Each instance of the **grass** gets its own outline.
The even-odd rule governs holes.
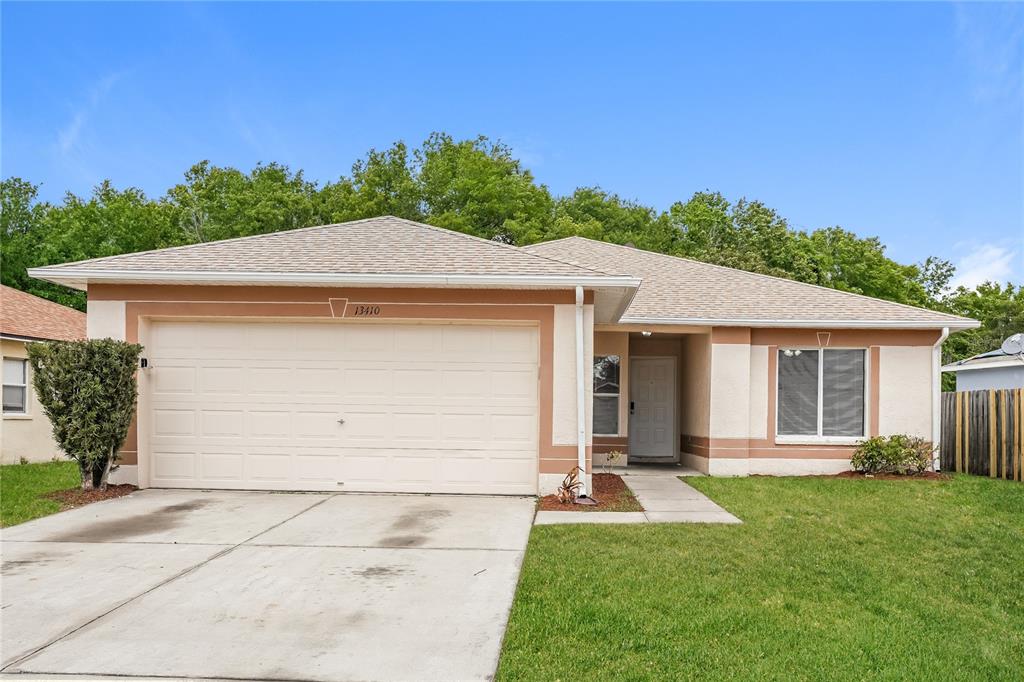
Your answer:
[[[802,478],[687,479],[696,487],[745,521],[739,526],[669,524],[538,526],[533,528],[497,674],[500,680],[625,680],[1020,680],[1024,664],[1024,484],[959,475],[947,481],[893,481]]]
[[[77,487],[80,483],[77,464],[72,461],[6,465],[0,467],[0,527],[10,526],[54,513],[60,510],[60,502],[40,497],[45,493]]]

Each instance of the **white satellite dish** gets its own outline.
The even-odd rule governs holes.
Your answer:
[[[1024,333],[1017,333],[1010,336],[1002,343],[1001,348],[1002,352],[1008,355],[1019,355],[1024,354]]]

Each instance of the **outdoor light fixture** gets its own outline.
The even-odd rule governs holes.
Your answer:
[[[798,349],[794,350],[792,349],[786,349],[782,353],[787,357],[801,356],[802,351]]]
[[[643,337],[651,337],[653,333],[654,332],[646,330],[641,332]]]

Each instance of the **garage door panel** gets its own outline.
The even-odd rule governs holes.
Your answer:
[[[157,437],[178,437],[183,436],[194,437],[196,433],[196,411],[191,409],[156,409],[153,413],[153,434]]]
[[[535,399],[537,388],[535,370],[531,367],[523,367],[525,368],[496,370],[490,373],[492,395],[503,400],[518,399],[530,403]]]
[[[535,328],[473,325],[317,324],[154,322],[147,346],[151,361],[151,453],[153,485],[184,487],[530,494],[536,489],[537,393],[537,341]]]
[[[247,376],[249,381],[248,392],[255,395],[265,395],[286,396],[290,394],[290,388],[294,382],[290,380],[295,370],[291,367],[252,367],[248,368]]]
[[[245,412],[241,410],[201,410],[200,415],[200,434],[205,438],[232,438],[239,439],[245,437]]]
[[[372,325],[352,325],[341,329],[344,340],[343,347],[347,355],[362,356],[364,360],[379,356],[383,359],[392,357],[394,352],[394,327]]]
[[[351,368],[344,371],[344,390],[350,397],[377,396],[388,396],[392,393],[391,377],[389,372],[382,368]]]
[[[198,472],[195,465],[197,457],[195,451],[180,451],[157,449],[152,452],[153,472],[153,478],[155,482],[161,482],[168,481],[176,483],[190,482],[197,477]]]
[[[308,452],[296,455],[295,466],[297,482],[310,482],[317,483],[330,489],[337,489],[337,483],[340,479],[340,457],[335,451],[319,453]]]
[[[435,442],[439,435],[438,415],[434,412],[406,412],[394,411],[391,416],[391,439],[400,442]]]
[[[267,482],[271,481],[278,482],[287,482],[291,479],[294,470],[291,453],[283,452],[250,451],[246,459],[246,478],[251,480]]]
[[[392,376],[393,394],[395,398],[434,399],[438,398],[441,379],[441,375],[438,370],[430,369],[396,369],[391,372]]]
[[[199,455],[198,459],[200,466],[200,477],[204,480],[215,482],[242,482],[245,477],[245,452],[204,452]]]
[[[154,395],[193,395],[197,389],[197,368],[190,366],[177,366],[169,365],[160,367],[160,372],[153,372],[153,386],[152,390]]]
[[[285,409],[278,410],[252,410],[247,413],[247,436],[254,439],[292,438],[292,413]]]
[[[531,430],[536,431],[536,425],[535,414],[491,414],[490,419],[490,434],[491,442],[506,447],[510,444],[520,448],[528,446],[534,440]]]
[[[409,326],[396,327],[394,333],[394,350],[397,358],[414,356],[421,357],[425,353],[435,354],[441,350],[441,331],[438,327],[423,325],[407,325]]]
[[[537,348],[536,337],[533,327],[506,327],[495,329],[492,339],[492,349],[498,353],[511,354],[523,361],[536,364],[537,358]]]
[[[202,363],[198,375],[198,383],[200,395],[235,396],[244,396],[246,392],[246,369],[238,366],[224,366]],[[165,367],[161,366],[158,370],[154,369],[154,374],[160,375],[164,373]]]
[[[339,425],[337,421],[338,417],[336,411],[318,411],[297,409],[292,414],[293,436],[297,441],[316,440],[325,440],[336,441],[339,436]]]
[[[336,397],[339,391],[339,386],[342,379],[341,369],[332,368],[307,368],[297,367],[294,371],[294,375],[297,396],[313,396]]]

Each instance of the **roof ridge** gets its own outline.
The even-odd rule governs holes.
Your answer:
[[[572,236],[538,244],[545,244],[568,239],[577,239],[618,248],[629,249],[645,254],[682,261],[717,269],[778,282],[783,282],[856,297],[876,302],[881,302],[917,311],[922,311],[960,321],[974,321],[968,318],[926,308],[875,297],[816,284],[739,269],[686,257],[663,253],[640,248],[635,246],[623,245],[574,235]]]
[[[476,241],[513,250],[518,253],[525,253],[532,257],[559,263],[564,265],[568,264],[578,268],[602,275],[615,276],[615,274],[584,265],[568,263],[542,254],[531,253],[527,248],[487,239],[456,230],[441,227],[407,219],[388,215],[381,218],[388,218],[408,223],[446,234],[459,236]]]
[[[176,253],[215,244],[224,244],[261,239],[284,235],[343,227],[376,221],[392,221],[443,234],[447,236],[455,236],[497,247],[504,248],[534,258],[564,265],[570,265],[586,272],[613,277],[612,273],[579,264],[570,264],[545,255],[532,253],[520,247],[479,237],[462,232],[392,215],[383,215],[347,221],[323,224],[252,235],[247,235],[218,240],[193,243],[99,257],[66,263],[43,266],[48,268],[59,269],[71,266],[77,267],[86,264],[100,263],[129,256],[138,256],[159,253]]]
[[[218,240],[171,246],[99,257],[66,263],[43,266],[49,268],[60,268],[71,265],[78,266],[89,263],[94,263],[127,256],[136,256],[160,252],[164,253],[177,252],[214,244],[222,244],[264,238],[284,234],[290,234],[365,222],[378,219],[380,217],[374,217],[342,222],[296,228],[252,235],[247,235]]]

